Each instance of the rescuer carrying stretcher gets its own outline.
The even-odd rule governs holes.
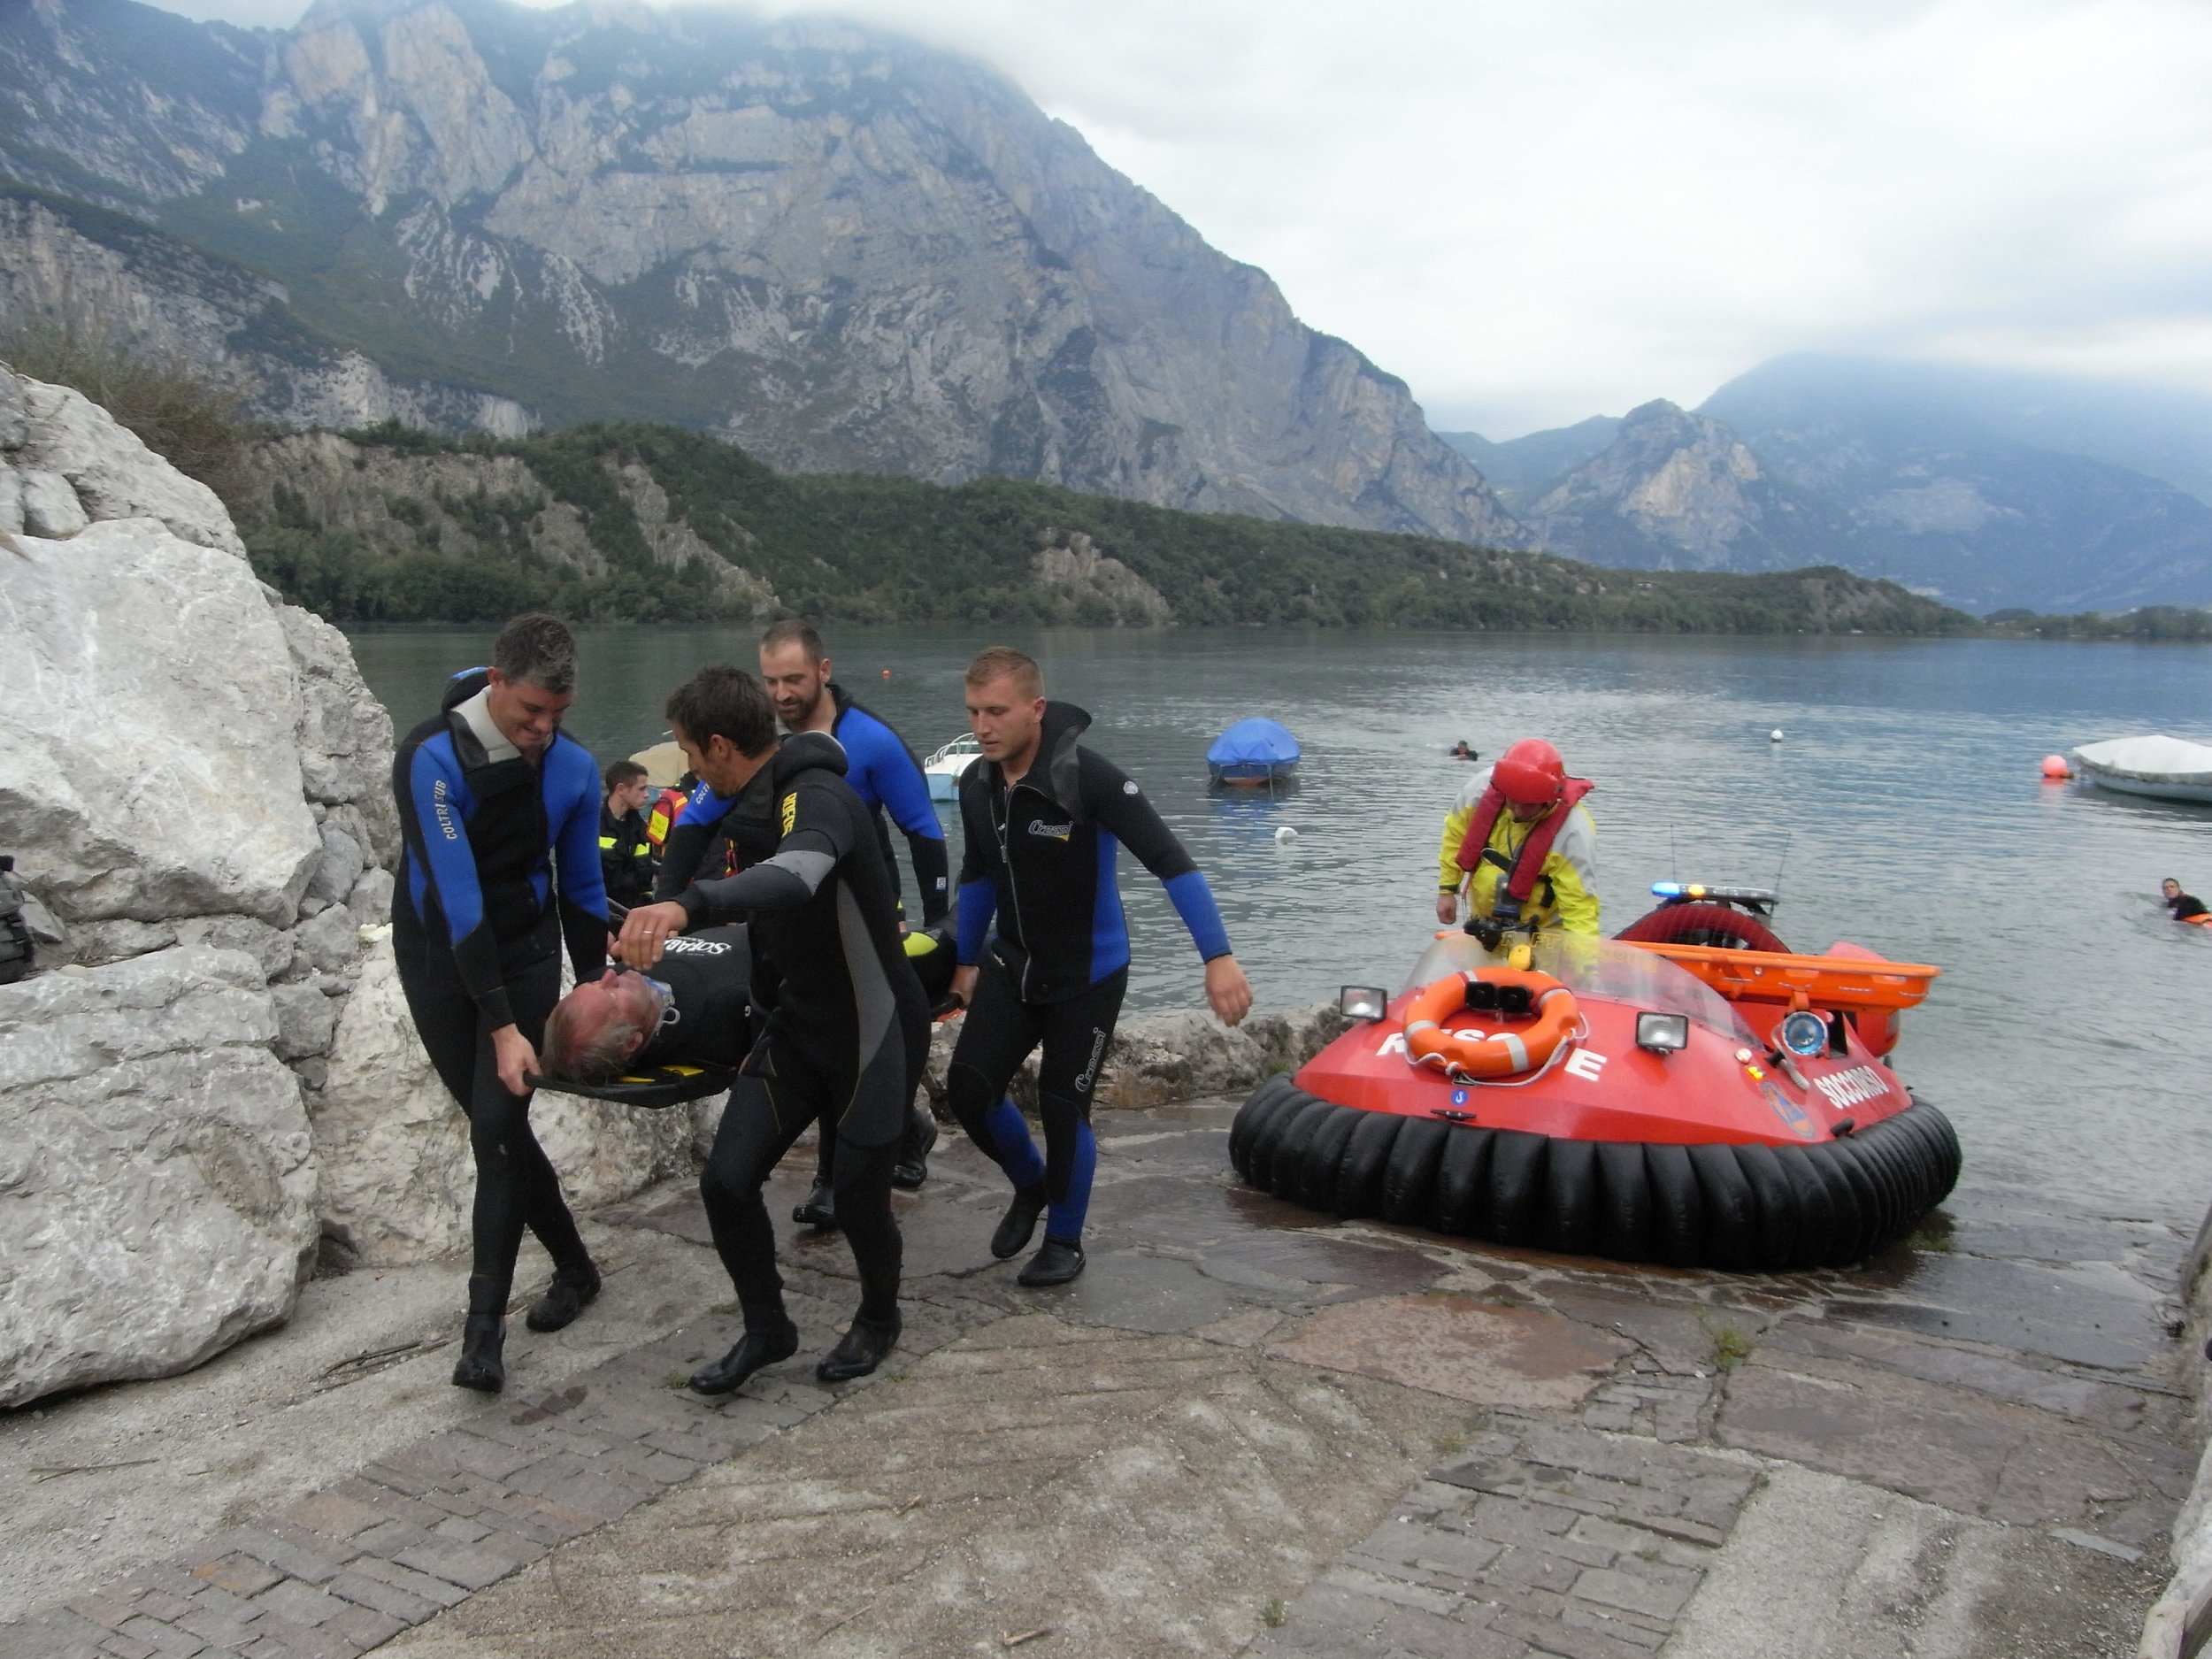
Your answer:
[[[1447,926],[1457,920],[1459,900],[1465,895],[1471,923],[1505,927],[1530,926],[1596,937],[1600,931],[1594,823],[1580,803],[1594,785],[1566,775],[1560,752],[1547,741],[1532,738],[1517,741],[1488,769],[1471,780],[1446,818],[1439,851],[1438,920]]]

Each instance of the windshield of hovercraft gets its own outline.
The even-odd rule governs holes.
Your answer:
[[[1580,997],[1597,997],[1655,1012],[1678,1012],[1724,1037],[1750,1043],[1752,1035],[1730,1002],[1679,966],[1649,952],[1607,940],[1555,932],[1539,935],[1534,946],[1532,967],[1556,979]],[[1435,940],[1419,959],[1402,989],[1426,985],[1448,974],[1487,967],[1506,967],[1512,938],[1496,953],[1486,950],[1479,941],[1455,930]]]

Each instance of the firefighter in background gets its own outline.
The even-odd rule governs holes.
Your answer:
[[[668,835],[680,818],[686,804],[697,782],[696,776],[687,769],[673,787],[662,789],[654,799],[647,814],[646,836],[651,856],[657,863],[664,856]]]
[[[1463,895],[1471,918],[1507,926],[1533,921],[1540,928],[1595,936],[1601,932],[1594,823],[1580,802],[1594,786],[1587,780],[1568,777],[1560,754],[1550,742],[1532,737],[1512,744],[1493,766],[1471,779],[1446,819],[1439,849],[1438,920],[1447,926],[1457,920]]]

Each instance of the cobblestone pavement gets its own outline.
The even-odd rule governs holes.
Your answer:
[[[1502,1251],[1375,1225],[1335,1225],[1237,1186],[1223,1157],[1227,1102],[1104,1115],[1089,1272],[1064,1291],[1023,1293],[982,1248],[1002,1193],[970,1148],[949,1148],[919,1200],[902,1202],[910,1271],[907,1334],[882,1375],[833,1391],[810,1378],[852,1302],[849,1261],[836,1238],[794,1240],[787,1253],[805,1349],[721,1403],[671,1386],[736,1337],[733,1311],[712,1310],[544,1391],[485,1402],[455,1393],[444,1427],[104,1586],[0,1629],[0,1656],[350,1655],[383,1643],[394,1659],[993,1653],[1548,1655],[1798,1654],[1849,1659],[2123,1655],[2162,1576],[2162,1534],[2194,1465],[2194,1438],[2162,1298],[2179,1242],[2143,1224],[2044,1220],[2022,1194],[1971,1190],[1916,1242],[1855,1273],[1727,1279]],[[600,1216],[602,1225],[704,1244],[695,1199],[679,1187]],[[787,1208],[803,1179],[795,1164],[774,1195]]]

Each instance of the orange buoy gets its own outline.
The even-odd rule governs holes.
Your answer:
[[[887,667],[881,670],[880,676],[883,679],[887,680],[892,677],[892,671]]]
[[[2042,777],[2047,780],[2057,781],[2069,780],[2074,775],[2063,757],[2055,754],[2046,757],[2041,763],[2040,770]]]

